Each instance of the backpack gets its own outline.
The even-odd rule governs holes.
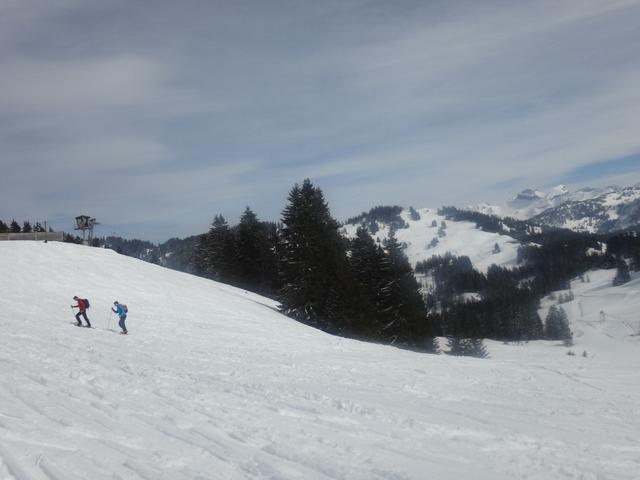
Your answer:
[[[128,313],[128,309],[127,305],[123,304],[122,305],[125,313]]]
[[[88,299],[82,299],[84,303],[84,308],[87,309],[90,307],[90,304]]]

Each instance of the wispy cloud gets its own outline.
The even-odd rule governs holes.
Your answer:
[[[325,189],[334,213],[343,218],[380,202],[429,206],[501,200],[518,188],[579,179],[574,174],[596,163],[640,153],[640,59],[640,5],[639,1],[431,2],[334,1],[318,2],[156,2],[152,3],[24,0],[4,0],[0,10],[0,217],[74,216],[80,208],[110,224],[127,223],[156,239],[202,231],[217,212],[234,219],[248,203],[264,218],[277,218],[291,184],[309,175]],[[604,168],[597,175],[602,182],[618,173]]]

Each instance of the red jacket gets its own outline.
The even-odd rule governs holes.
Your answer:
[[[82,312],[86,310],[86,305],[84,300],[82,299],[78,299],[77,301],[77,305],[72,306],[75,308],[79,308],[79,311]]]

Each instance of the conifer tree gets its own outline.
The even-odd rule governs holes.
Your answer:
[[[276,248],[277,244],[276,225],[260,222],[253,211],[248,206],[241,217],[240,222],[236,230],[236,254],[239,286],[264,294],[273,295],[278,285]]]
[[[550,308],[546,318],[545,333],[546,337],[551,340],[561,340],[565,342],[570,342],[572,339],[572,333],[570,329],[567,315],[563,308],[552,305]]]
[[[567,315],[565,311],[561,306],[558,310],[559,339],[563,341],[567,347],[573,344],[573,336],[569,326],[569,323]]]
[[[554,340],[560,338],[560,334],[559,317],[558,309],[555,305],[551,305],[548,311],[545,322],[545,335],[547,339]]]
[[[365,227],[358,227],[355,238],[351,241],[351,253],[349,260],[355,277],[374,306],[376,311],[377,325],[372,325],[374,335],[381,337],[382,328],[386,324],[384,319],[388,305],[388,291],[384,289],[390,276],[390,265],[385,253],[380,246],[375,243]]]
[[[465,354],[473,357],[480,358],[488,358],[489,355],[483,342],[482,338],[472,338],[474,339],[469,339],[466,350]]]
[[[470,356],[478,358],[488,358],[489,355],[481,338],[462,338],[454,336],[447,337],[448,354],[458,356]]]
[[[208,233],[202,237],[199,249],[199,261],[203,265],[201,268],[207,277],[227,283],[233,283],[235,276],[234,266],[235,254],[235,246],[232,233],[225,219],[222,215],[216,215]]]
[[[160,265],[160,259],[156,250],[153,250],[151,253],[149,260],[149,264],[150,263],[157,265]],[[93,245],[96,246],[98,245]]]
[[[19,233],[21,232],[21,228],[17,221],[16,220],[12,220],[9,230],[10,230],[10,233]]]
[[[244,288],[248,288],[255,282],[259,284],[261,256],[261,226],[255,213],[247,206],[241,217],[237,230],[236,252],[238,263],[238,270],[239,284]]]
[[[282,214],[282,222],[279,266],[283,285],[280,296],[281,312],[302,322],[333,333],[349,335],[361,335],[369,329],[373,316],[372,308],[353,276],[347,259],[345,243],[338,231],[338,224],[331,216],[321,190],[313,185],[309,179],[305,179],[301,187],[296,184],[289,193],[288,202]]]
[[[540,317],[538,313],[540,306],[540,302],[537,298],[531,301],[530,301],[527,307],[527,312],[526,339],[529,340],[539,339],[543,337],[544,332],[544,328]]]
[[[9,231],[9,226],[1,220],[0,221],[0,233],[8,233]]]
[[[394,255],[401,255],[394,262],[389,254],[376,244],[365,228],[359,228],[351,244],[350,262],[356,279],[366,293],[370,301],[374,305],[376,322],[372,333],[375,339],[391,343],[397,343],[437,354],[438,348],[437,341],[433,338],[430,320],[427,316],[423,300],[418,291],[418,285],[413,276],[410,266],[403,253],[395,251],[400,247],[395,239],[387,246]],[[404,307],[411,304],[412,300],[418,309],[413,312]],[[411,278],[403,278],[409,274]]]
[[[32,231],[32,227],[29,221],[24,221],[23,223],[22,232],[25,233],[31,233]]]
[[[206,262],[207,254],[207,233],[197,236],[194,249],[193,255],[193,259],[194,273],[199,276],[207,277],[207,260]]]
[[[626,262],[621,258],[617,263],[617,269],[616,274],[612,282],[613,286],[619,286],[625,284],[631,280],[629,269]]]
[[[385,328],[386,336],[393,341],[414,345],[416,341],[428,345],[434,343],[426,339],[434,337],[434,329],[427,315],[425,302],[420,292],[420,287],[414,275],[410,264],[401,246],[394,235],[391,235],[385,243],[390,269],[390,276],[384,289],[388,293],[390,302],[387,308],[390,314],[389,322]]]
[[[460,356],[464,354],[464,346],[461,338],[454,336],[447,336],[447,347],[448,349],[447,354],[456,356]]]
[[[633,271],[640,271],[640,246],[636,246],[632,251],[630,257],[631,261],[630,262],[630,269]]]

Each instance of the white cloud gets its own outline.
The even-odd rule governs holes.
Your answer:
[[[103,215],[122,210],[133,224],[137,215],[160,223],[177,215],[186,226],[219,212],[240,210],[251,202],[260,216],[277,214],[292,183],[311,176],[338,202],[341,216],[382,202],[434,206],[492,200],[505,189],[547,184],[579,167],[639,152],[640,95],[636,86],[640,80],[640,3],[636,1],[432,2],[403,7],[389,2],[324,2],[294,5],[253,3],[247,5],[157,2],[153,9],[118,1],[102,4],[74,0],[58,3],[25,0],[0,3],[0,134],[3,174],[0,180],[0,206],[10,199],[22,208],[68,210],[84,192],[69,200],[64,193],[72,184],[70,173],[80,168],[95,180],[85,202]],[[125,188],[113,197],[111,184],[119,175]],[[4,207],[0,215],[13,215],[15,210]],[[46,191],[46,207],[37,194]]]

